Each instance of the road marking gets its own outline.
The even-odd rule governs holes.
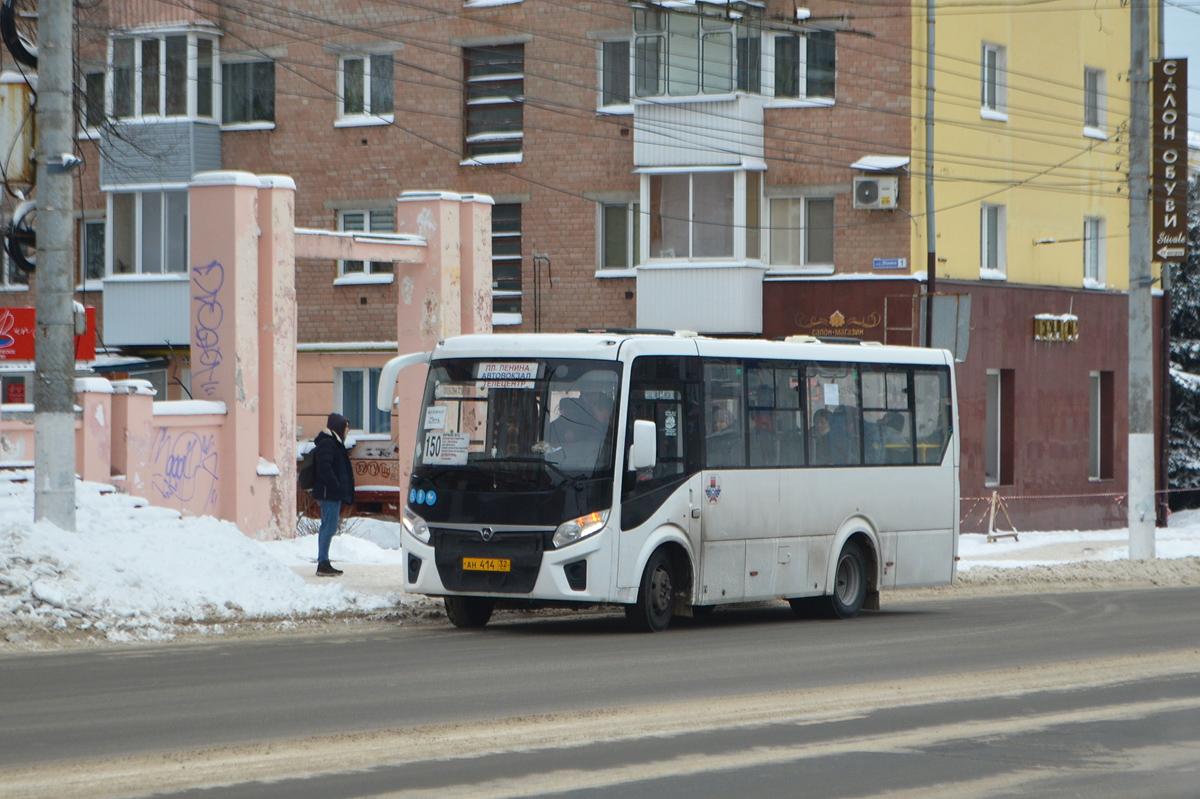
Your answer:
[[[809,724],[844,720],[883,709],[1087,688],[1200,672],[1200,650],[1192,649],[1164,653],[1069,662],[745,696],[707,698],[622,708],[564,713],[324,736],[266,743],[0,769],[5,799],[54,796],[60,799],[148,796],[153,793],[232,785],[250,781],[312,777],[431,760],[546,749],[558,749],[616,741],[783,723]],[[1153,703],[1120,709],[1088,709],[1079,713],[1148,712]],[[1039,723],[1060,724],[1050,715],[1033,719]],[[974,734],[969,726],[955,725],[958,735]],[[920,740],[905,732],[907,745]],[[1018,719],[1007,722],[1028,725],[1033,721]],[[765,756],[738,752],[739,757]]]
[[[373,795],[372,799],[442,799],[449,794],[459,799],[513,799],[575,791],[611,788],[638,782],[696,776],[711,772],[743,770],[829,756],[913,752],[954,741],[1042,732],[1063,725],[1143,719],[1162,712],[1200,709],[1200,697],[1138,702],[1077,710],[904,729],[879,735],[858,736],[813,743],[776,747],[761,747],[724,753],[705,753],[594,770],[566,769],[476,783],[446,785],[431,789],[404,790]],[[1012,778],[1009,788],[1047,776],[1045,768],[999,777],[1001,784]],[[994,777],[973,787],[991,792],[998,786]],[[928,787],[914,796],[929,796]],[[958,790],[958,783],[944,788]]]

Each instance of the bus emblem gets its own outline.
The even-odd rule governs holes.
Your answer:
[[[494,531],[489,527],[483,527],[480,532],[483,541],[488,542],[492,539],[494,535]]]
[[[704,491],[705,495],[710,503],[718,503],[721,492],[721,484],[718,476],[714,474],[709,476],[709,482]]]

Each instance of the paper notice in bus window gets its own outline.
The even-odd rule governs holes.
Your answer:
[[[536,380],[539,362],[533,362],[482,362],[478,364],[476,379],[482,381],[486,381],[492,385],[494,381],[509,382],[523,382]]]
[[[446,428],[447,410],[446,406],[433,406],[427,408],[425,413],[424,426],[424,430],[442,430]]]
[[[840,404],[839,399],[839,385],[835,383],[827,383],[823,384],[824,398],[824,404],[827,406],[836,406]]]
[[[677,427],[677,414],[675,410],[667,410],[664,414],[664,437],[676,437],[678,432]]]
[[[466,465],[467,457],[470,440],[470,435],[465,433],[441,432],[426,432],[423,453],[423,463],[427,465]]]
[[[489,389],[533,389],[535,386],[535,382],[531,380],[527,381],[515,380],[490,380],[486,382],[481,382],[477,384],[477,389],[481,391],[485,392]]]

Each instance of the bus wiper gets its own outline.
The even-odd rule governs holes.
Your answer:
[[[556,465],[540,458],[510,456],[475,459],[472,463],[523,463],[540,464],[562,477],[565,481],[569,483],[578,491],[583,491],[585,487],[584,481],[569,474]]]

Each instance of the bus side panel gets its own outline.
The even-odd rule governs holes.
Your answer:
[[[952,580],[953,572],[954,531],[950,530],[921,531],[900,533],[897,537],[896,571],[894,587],[912,587],[947,584]]]
[[[742,600],[745,591],[746,541],[717,541],[705,542],[702,557],[702,577],[699,598],[700,604],[718,604]]]
[[[636,602],[636,591],[642,576],[642,568],[651,553],[649,544],[658,545],[650,540],[654,532],[664,525],[674,525],[685,532],[692,553],[700,552],[699,520],[692,517],[692,508],[699,506],[701,493],[698,473],[680,485],[662,505],[642,524],[634,528],[616,533],[619,537],[615,586],[617,602]]]

